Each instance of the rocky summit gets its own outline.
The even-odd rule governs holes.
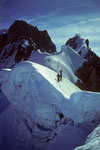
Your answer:
[[[0,55],[1,63],[5,63],[5,60],[10,58],[11,60],[12,58],[15,63],[21,62],[19,61],[23,60],[27,60],[31,54],[32,51],[37,51],[38,49],[42,52],[52,53],[56,52],[56,47],[54,43],[52,41],[47,31],[46,30],[42,31],[39,31],[38,28],[33,26],[29,24],[24,21],[20,21],[16,20],[10,27],[8,30],[8,32],[6,32],[0,35]]]
[[[81,67],[77,69],[75,73],[76,75],[79,79],[75,84],[79,87],[84,90],[95,91],[100,92],[100,58],[93,52],[89,46],[89,40],[87,39],[82,39],[80,35],[76,34],[75,36],[69,39],[66,43],[66,45],[70,46],[73,49],[77,52],[78,52],[79,55],[85,58],[86,61],[85,61]]]
[[[92,51],[90,49],[86,56],[87,61],[84,62],[82,66],[82,67],[79,68],[75,73],[79,79],[81,79],[82,82],[81,82],[78,80],[76,84],[77,85],[82,89],[85,90],[93,91],[98,92],[100,92],[100,58]]]
[[[40,56],[38,59],[35,52],[39,50],[41,54],[41,52],[46,52],[49,54],[54,54],[56,51],[56,47],[54,43],[52,41],[46,30],[42,31],[39,31],[38,28],[29,24],[24,21],[19,21],[17,20],[12,24],[8,30],[2,30],[1,34],[0,35],[0,68],[4,68],[6,67],[11,68],[16,64],[22,61],[31,60],[38,63],[42,61],[43,65],[49,64],[49,60],[46,64],[44,62],[46,61],[43,55],[39,54]],[[78,68],[76,69],[74,73],[78,78],[77,83],[75,80],[75,85],[77,85],[80,89],[85,90],[100,92],[100,58],[91,50],[88,39],[84,39],[79,35],[81,34],[77,34],[73,37],[69,38],[65,44],[65,48],[66,46],[71,49],[72,47],[72,51],[76,52],[81,60],[84,59],[84,63]],[[73,57],[73,59],[74,65],[76,60],[75,61]],[[66,69],[66,73],[68,74],[68,72]]]

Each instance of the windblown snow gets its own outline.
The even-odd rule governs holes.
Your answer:
[[[38,52],[34,52],[34,62],[32,62],[33,58],[33,54],[29,59],[31,61],[22,62],[16,65],[11,69],[2,69],[0,73],[0,82],[1,86],[0,97],[0,105],[4,106],[1,103],[2,101],[7,102],[7,98],[11,104],[9,106],[6,102],[6,108],[1,110],[0,117],[0,148],[3,150],[43,150],[72,150],[77,147],[83,145],[85,141],[87,136],[100,122],[100,93],[94,93],[90,92],[82,91],[72,83],[78,78],[74,74],[75,69],[82,65],[84,61],[79,55],[70,48],[66,46],[62,46],[62,51],[58,54],[48,55],[50,54],[43,53],[43,55]],[[63,71],[63,76],[62,81],[58,82],[57,79],[57,74],[60,69],[64,70]]]

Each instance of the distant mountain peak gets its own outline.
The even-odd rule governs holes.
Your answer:
[[[36,44],[37,45],[37,49],[40,49],[40,51],[45,51],[49,53],[57,52],[56,51],[56,47],[54,43],[52,42],[50,37],[47,31],[46,30],[42,31],[39,31],[37,27],[33,26],[22,20],[16,20],[10,27],[8,31],[9,39],[10,37],[11,42],[21,40],[23,39],[28,40],[31,38]]]
[[[99,92],[100,90],[100,58],[93,52],[89,46],[89,41],[88,39],[84,39],[79,35],[81,34],[76,34],[75,36],[69,39],[66,43],[66,45],[67,45],[77,52],[81,57],[85,58],[86,61],[85,61],[81,67],[77,69],[75,73],[76,75],[79,79],[75,84],[80,88],[84,90],[97,91]]]
[[[42,52],[52,53],[56,52],[56,47],[54,43],[52,41],[47,31],[46,30],[42,31],[39,31],[37,27],[33,26],[22,20],[17,20],[9,27],[8,32],[5,33],[0,35],[0,55],[1,63],[4,64],[7,59],[8,62],[11,61],[10,56],[13,60],[13,62],[17,63],[21,61],[22,60],[28,60],[28,59],[31,55],[32,51],[35,51],[40,50]]]
[[[38,28],[31,25],[24,21],[20,20],[16,20],[10,27],[8,31],[9,36],[13,38],[11,39],[17,38],[14,40],[18,40],[18,38],[26,38],[24,39],[32,38],[32,34],[34,33],[34,35],[39,31]]]
[[[75,50],[78,54],[84,57],[85,57],[85,56],[88,52],[90,48],[89,47],[89,41],[87,38],[86,40],[82,38],[80,34],[76,34],[75,36],[69,39],[66,43],[66,45],[70,46],[71,48]]]

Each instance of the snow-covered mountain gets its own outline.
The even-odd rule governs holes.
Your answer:
[[[74,37],[69,39],[66,43],[66,45],[70,46],[70,48],[71,46],[73,50],[74,49],[78,54],[79,52],[79,55],[83,56],[81,57],[86,57],[84,56],[88,53],[89,47],[89,41],[87,38],[86,40],[82,38],[81,37],[79,34],[76,34]]]
[[[44,66],[50,67],[56,71],[58,71],[59,66],[63,67],[64,66],[66,67],[65,62],[66,59],[67,63],[66,64],[68,64],[68,58],[69,57],[63,58],[61,58],[62,60],[59,60],[58,66],[56,69],[54,64],[56,63],[56,56],[58,59],[59,55],[60,54],[56,52],[56,47],[51,40],[50,36],[48,35],[47,31],[39,31],[37,27],[32,26],[27,23],[23,21],[15,21],[10,27],[6,33],[0,35],[0,62],[0,68],[11,68],[16,64],[22,61],[29,60],[40,63],[40,65],[42,61]],[[89,41],[87,38],[86,40],[82,38],[78,33],[74,37],[70,38],[62,48],[62,50],[64,46],[66,50],[66,46],[70,47],[71,50],[71,48],[81,57],[77,57],[81,60],[81,63],[78,62],[79,66],[77,68],[74,72],[73,77],[68,73],[71,71],[66,69],[66,73],[69,74],[69,75],[70,80],[83,90],[87,90],[99,92],[100,90],[100,58],[93,52],[89,46]],[[50,54],[55,54],[54,58],[52,61],[52,66],[49,66],[49,59],[47,61],[46,57]],[[36,52],[47,52],[49,54],[43,53],[45,54],[42,53],[42,57],[40,54],[40,60],[37,56]],[[77,58],[71,58],[73,59],[72,63],[75,64]],[[63,56],[65,57],[66,56],[64,52]],[[76,81],[76,80],[78,76],[79,80]],[[52,56],[50,58],[51,59],[54,57]],[[83,60],[84,58],[84,64],[83,62],[82,64]],[[64,61],[62,64],[63,59]],[[59,52],[62,53],[63,53],[63,52]]]
[[[51,41],[51,39],[46,30],[42,31],[39,31],[38,28],[33,26],[29,24],[24,21],[15,21],[9,28],[7,33],[3,34],[0,35],[0,61],[1,59],[0,67],[5,67],[5,66],[8,62],[12,62],[11,63],[9,67],[11,67],[15,65],[15,64],[23,60],[25,60],[24,61],[28,59],[32,52],[33,51],[38,51],[36,50],[40,49],[40,51],[44,51],[49,53],[53,53],[56,52],[56,48],[55,44]]]
[[[76,83],[76,85],[79,87],[84,90],[86,90],[100,92],[100,58],[93,52],[89,46],[89,40],[87,39],[82,39],[80,35],[76,34],[74,37],[69,39],[66,43],[66,45],[67,45],[73,48],[80,56],[85,58],[86,60],[80,68],[79,67],[75,73],[76,75],[80,80],[79,79]],[[81,79],[81,83],[80,81]]]
[[[82,39],[79,34],[68,40],[65,45],[63,45],[60,52],[56,52],[56,49],[46,31],[40,31],[35,27],[29,25],[23,21],[15,21],[15,23],[9,28],[8,33],[0,35],[1,45],[1,51],[0,58],[1,56],[0,69],[1,67],[0,74],[0,132],[0,150],[68,150],[81,149],[85,150],[88,148],[92,149],[96,146],[98,149],[99,138],[96,139],[96,136],[93,134],[100,135],[94,131],[99,131],[99,126],[97,127],[100,123],[100,93],[83,91],[74,84],[75,82],[83,88],[84,83],[82,70],[87,76],[89,69],[84,69],[84,65],[90,67],[92,61],[92,67],[94,60],[96,65],[93,67],[97,67],[97,63],[99,66],[99,58],[90,50],[89,45],[89,41]],[[62,70],[62,81],[58,82],[57,77],[59,70]],[[97,79],[100,74],[96,71],[99,75],[95,77]],[[93,74],[91,78],[95,76]],[[93,143],[93,139],[95,142]]]
[[[18,148],[22,150],[25,149],[29,150],[33,149],[35,150],[40,149],[52,150],[56,148],[58,144],[57,144],[60,139],[67,139],[67,134],[70,136],[70,140],[67,142],[61,142],[66,145],[61,149],[63,150],[67,149],[71,150],[80,145],[84,144],[87,134],[91,132],[100,122],[100,93],[95,93],[83,92],[75,86],[72,82],[67,79],[67,77],[63,77],[63,81],[57,82],[55,79],[57,73],[48,68],[43,66],[36,63],[28,62],[22,62],[17,65],[11,70],[2,70],[0,78],[1,87],[3,92],[10,102],[10,104],[0,115],[0,129],[1,141],[9,141],[9,144],[6,145],[2,143],[0,143],[3,149],[8,149],[6,148],[10,146],[11,149],[16,149],[16,143]],[[72,144],[71,141],[73,139],[73,135],[76,140],[76,142]],[[13,136],[14,146],[11,142]],[[8,140],[9,136],[11,138]],[[61,145],[58,146],[61,148]],[[5,138],[1,138],[4,136]],[[6,123],[9,122],[9,124]]]

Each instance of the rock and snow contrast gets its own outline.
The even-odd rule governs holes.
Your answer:
[[[84,90],[94,91],[96,92],[100,92],[100,58],[93,52],[89,46],[89,41],[87,38],[86,40],[81,37],[80,35],[76,34],[74,37],[69,39],[66,43],[66,45],[70,46],[73,49],[82,57],[86,60],[81,67],[77,69],[75,73],[77,77],[82,81],[80,83],[79,79],[76,83],[76,85],[80,88]]]
[[[56,52],[56,48],[55,44],[51,41],[51,39],[46,30],[42,31],[39,31],[38,28],[31,25],[30,25],[24,21],[20,21],[16,20],[9,28],[7,33],[3,34],[0,35],[0,58],[2,63],[0,64],[0,68],[5,66],[7,64],[10,66],[8,67],[12,67],[17,63],[18,63],[23,60],[25,60],[24,61],[28,59],[32,52],[33,51],[37,51],[39,48],[41,52],[45,52],[52,53]]]
[[[89,43],[88,39],[86,40],[82,39],[80,35],[76,34],[74,37],[69,39],[66,43],[66,45],[67,45],[71,47],[83,57],[86,57],[84,56],[88,53],[89,47]]]
[[[87,150],[85,149],[94,150],[99,150],[100,148],[100,125],[98,125],[91,134],[90,133],[85,143],[85,145],[81,146],[80,145],[77,149],[76,147],[75,150]]]
[[[80,143],[83,144],[82,141],[88,132],[90,132],[90,126],[92,131],[99,122],[100,109],[99,102],[100,94],[98,93],[81,92],[77,87],[66,78],[63,78],[63,82],[57,82],[55,79],[57,73],[48,68],[43,66],[36,63],[28,62],[22,62],[17,65],[11,70],[3,70],[0,77],[2,85],[2,90],[10,102],[10,106],[2,113],[0,117],[1,118],[0,127],[2,124],[6,124],[6,119],[4,122],[3,117],[6,115],[11,116],[11,125],[13,121],[12,130],[12,135],[22,148],[31,149],[44,149],[46,145],[46,147],[51,149],[57,145],[54,143],[59,141],[61,137],[60,134],[63,135],[62,132],[66,132],[65,138],[67,136],[68,128],[73,131],[73,134],[76,134],[76,138],[81,138]],[[76,141],[73,145],[68,145],[70,149],[80,144]],[[9,128],[5,127],[8,133]],[[71,136],[71,130],[69,134]],[[79,124],[80,128],[77,127]],[[53,137],[57,136],[56,139]],[[67,146],[66,144],[66,148],[68,148]]]
[[[48,43],[44,44],[44,42],[38,39],[40,35],[40,37],[47,37],[47,31],[42,32],[38,31],[38,29],[29,25],[22,21],[14,23],[5,35],[1,35],[0,40],[6,36],[6,39],[8,39],[8,43],[3,43],[1,52],[0,56],[2,59],[0,66],[1,67],[0,74],[0,150],[67,150],[84,150],[88,149],[93,150],[100,150],[99,144],[100,142],[99,138],[100,110],[100,93],[96,92],[83,91],[74,84],[78,79],[82,85],[83,83],[83,78],[77,78],[80,77],[76,73],[78,69],[82,67],[91,58],[89,54],[90,52],[89,44],[88,40],[81,39],[81,38],[78,34],[73,38],[69,39],[66,45],[62,45],[61,52],[56,52],[55,47],[48,36]],[[57,74],[62,68],[63,74],[62,81],[58,82],[57,78]],[[24,25],[24,32],[28,26],[28,31],[24,37],[23,31],[19,34],[19,30],[22,24]],[[17,42],[17,46],[13,43],[13,39]],[[15,31],[15,26],[19,29]],[[29,49],[31,42],[31,52]],[[23,54],[20,50],[23,48]],[[80,48],[83,51],[80,54]],[[91,55],[95,58],[93,52]],[[32,34],[29,34],[31,30]],[[35,42],[32,42],[34,38]],[[29,41],[29,36],[31,38]],[[2,52],[5,51],[4,54]]]

